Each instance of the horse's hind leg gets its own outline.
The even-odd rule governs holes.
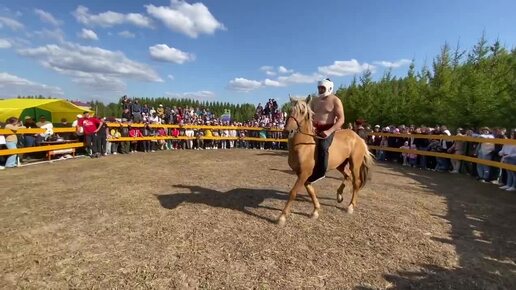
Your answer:
[[[281,227],[282,226],[284,225],[286,221],[286,217],[288,216],[290,212],[290,208],[292,203],[295,199],[298,191],[300,191],[303,187],[308,178],[309,177],[304,175],[302,176],[299,175],[293,187],[290,191],[289,194],[289,198],[282,212],[282,213],[278,219],[278,223]]]
[[[319,213],[320,205],[318,200],[316,194],[314,187],[309,183],[305,183],[305,187],[312,200],[314,207],[314,209],[311,216],[313,219],[317,219],[319,217]]]
[[[341,203],[343,200],[343,194],[345,187],[345,181],[348,180],[351,173],[349,169],[348,163],[347,161],[337,167],[337,170],[343,174],[343,178],[342,182],[337,191],[337,199],[338,203]]]
[[[352,214],[356,205],[358,193],[359,189],[360,191],[361,184],[360,173],[360,169],[361,163],[359,162],[355,162],[351,164],[351,171],[353,179],[352,186],[353,184],[352,197],[352,198],[348,207],[347,212],[350,214]]]

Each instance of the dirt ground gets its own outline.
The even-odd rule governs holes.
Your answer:
[[[351,215],[344,210],[350,197],[348,186],[343,204],[337,204],[335,192],[340,182],[338,172],[331,172],[328,178],[316,184],[322,207],[319,220],[309,219],[312,205],[306,193],[300,193],[285,227],[279,227],[273,222],[279,215],[295,178],[289,171],[285,152],[232,150],[204,151],[175,151],[112,156],[99,159],[76,159],[32,166],[0,172],[0,287],[41,289],[83,288],[232,289],[291,289],[295,288],[360,289],[512,289],[516,283],[516,195],[500,190],[490,184],[481,184],[469,177],[404,168],[391,164],[376,164],[370,183],[361,192],[355,213]]]

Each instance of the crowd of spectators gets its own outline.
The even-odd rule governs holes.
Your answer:
[[[279,142],[251,141],[243,139],[247,137],[263,139],[269,138],[278,139],[283,138],[284,115],[279,112],[277,102],[273,99],[269,99],[264,109],[259,105],[253,118],[245,122],[236,122],[229,116],[217,116],[207,108],[179,107],[164,107],[160,105],[156,108],[141,103],[136,99],[132,100],[124,96],[122,100],[123,115],[116,117],[101,117],[92,116],[87,112],[77,115],[75,120],[70,124],[65,120],[58,124],[53,124],[41,116],[40,121],[36,123],[30,117],[26,117],[23,123],[13,117],[5,127],[15,131],[21,128],[44,128],[46,132],[38,134],[14,134],[7,136],[9,140],[4,144],[10,149],[43,145],[46,141],[53,140],[75,139],[85,143],[85,153],[92,158],[96,158],[113,154],[126,154],[140,152],[154,152],[158,150],[210,150],[239,148],[267,150],[274,149],[286,149],[286,144]],[[190,137],[187,139],[146,140],[132,141],[115,141],[123,137],[155,137],[164,137],[168,136],[177,137]],[[68,127],[75,128],[75,133],[67,134],[53,134],[53,127]],[[16,155],[11,155],[5,163],[5,167],[16,167],[20,162]],[[34,157],[41,157],[41,153],[20,155],[21,161]],[[162,124],[171,124],[180,125],[179,128],[170,128],[158,127]],[[188,128],[189,125],[209,126],[212,128]],[[221,137],[215,141],[210,137]],[[109,123],[118,125],[108,127]],[[229,140],[222,140],[225,136]]]
[[[423,138],[417,138],[421,135],[442,135],[451,136],[452,132],[444,125],[431,127],[423,126],[389,126],[383,127],[376,125],[372,128],[359,122],[355,124],[354,129],[362,136],[366,136],[367,144],[383,147],[388,147],[445,153],[462,155],[516,165],[516,145],[504,145],[485,142],[475,142],[451,141],[437,138],[433,139]],[[374,151],[377,161],[394,162],[400,163],[401,165],[440,172],[448,172],[453,174],[462,173],[471,175],[481,182],[485,183],[490,182],[497,185],[502,189],[509,191],[516,191],[516,173],[512,171],[475,163],[462,161],[461,160],[419,155],[411,153],[402,153],[379,149]],[[503,128],[491,129],[487,127],[482,127],[477,131],[457,128],[452,135],[492,139],[493,138],[505,139],[509,138],[516,139],[516,130],[508,131]],[[409,134],[411,137],[382,136],[373,134],[376,132],[390,133],[395,135],[400,134]]]
[[[4,127],[15,132],[21,128],[43,128],[43,132],[35,134],[13,134],[0,137],[0,145],[10,149],[43,145],[48,141],[72,139],[85,143],[85,153],[94,158],[114,154],[127,154],[139,152],[154,152],[158,150],[223,150],[236,148],[251,149],[286,149],[286,143],[258,141],[267,138],[279,139],[285,137],[282,132],[287,114],[281,112],[276,101],[270,98],[264,107],[258,103],[253,119],[245,122],[236,122],[228,116],[216,116],[208,108],[178,107],[164,107],[160,105],[156,108],[125,97],[122,100],[123,114],[119,117],[98,118],[86,112],[77,116],[71,124],[64,119],[59,123],[53,124],[41,115],[37,122],[29,116],[24,117],[22,121],[14,117],[8,119]],[[462,173],[472,175],[481,182],[491,182],[508,191],[516,191],[516,177],[514,172],[471,162],[464,162],[460,160],[381,150],[382,147],[409,149],[462,155],[512,164],[516,164],[516,146],[479,142],[452,141],[441,139],[418,138],[419,135],[442,135],[451,136],[452,132],[445,126],[387,126],[382,128],[379,124],[371,128],[362,120],[357,120],[354,125],[349,124],[369,145],[379,146],[380,150],[372,150],[378,161],[396,162],[402,165],[439,172]],[[454,130],[454,135],[484,138],[516,138],[515,129],[509,132],[502,128],[492,129],[483,126],[478,131],[459,129]],[[41,156],[42,152],[20,156],[12,155],[7,157],[0,169],[19,166],[20,160]],[[173,139],[116,141],[124,137],[156,137],[186,137]],[[75,133],[63,134],[53,134],[54,127],[66,127],[75,128]],[[179,124],[179,128],[160,128],[160,124]],[[395,136],[378,136],[374,132],[391,133]],[[205,125],[211,128],[197,128],[189,125]],[[259,140],[244,140],[245,137],[253,137]],[[114,126],[108,126],[108,122],[118,124]],[[397,134],[409,134],[409,137],[403,136]],[[246,129],[250,127],[258,130]]]

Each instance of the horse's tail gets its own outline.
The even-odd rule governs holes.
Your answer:
[[[369,150],[369,149],[365,141],[361,138],[358,138],[361,140],[363,147],[364,151],[364,155],[362,163],[360,169],[360,179],[361,183],[360,188],[364,187],[366,183],[370,176],[370,170],[374,164],[374,160],[373,155]]]

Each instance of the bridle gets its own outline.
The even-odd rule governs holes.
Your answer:
[[[291,115],[290,114],[287,118],[286,122],[287,124],[289,119],[293,119],[296,123],[297,129],[296,127],[295,133],[299,133],[305,135],[318,139],[324,139],[324,138],[317,135],[304,132],[301,131],[301,126],[299,122],[296,118]]]

